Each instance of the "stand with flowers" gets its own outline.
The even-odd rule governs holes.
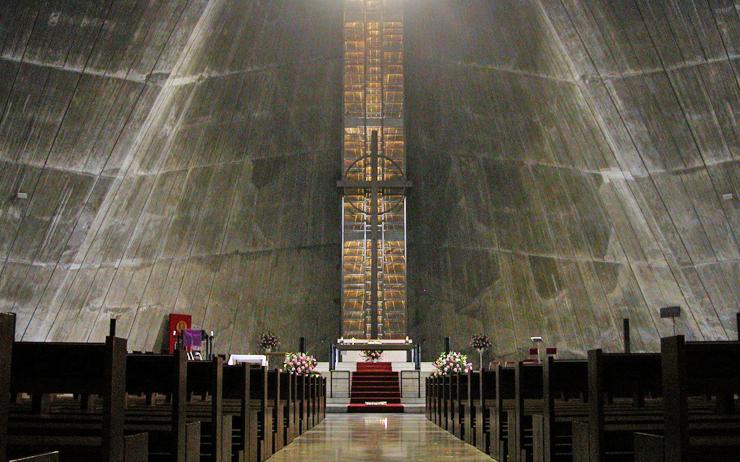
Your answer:
[[[479,369],[482,370],[483,368],[483,353],[486,349],[491,347],[492,343],[489,337],[480,333],[479,335],[473,335],[471,338],[471,347],[478,351],[479,357]]]
[[[269,331],[262,334],[259,338],[258,344],[260,349],[264,350],[265,352],[269,353],[273,350],[275,350],[279,347],[280,343],[279,338],[270,332]]]

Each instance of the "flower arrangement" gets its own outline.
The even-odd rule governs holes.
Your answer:
[[[471,342],[470,344],[472,348],[479,351],[487,349],[491,347],[492,343],[489,337],[485,335],[482,334],[478,335],[473,335],[471,338]]]
[[[271,351],[273,349],[277,349],[280,344],[279,338],[270,332],[268,331],[260,336],[258,344],[260,348],[267,351]]]
[[[317,365],[317,361],[314,356],[303,353],[287,353],[284,360],[283,369],[287,373],[295,375],[308,376],[313,374]]]
[[[382,355],[382,351],[380,350],[364,350],[362,353],[364,358],[366,362],[375,361],[379,360],[380,359]]]
[[[439,376],[444,376],[461,373],[467,373],[472,371],[473,365],[467,362],[467,356],[458,352],[450,352],[448,353],[441,353],[437,360],[433,364],[435,370],[434,375]]]

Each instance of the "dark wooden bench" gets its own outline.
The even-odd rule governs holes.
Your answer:
[[[589,460],[631,460],[633,452],[632,432],[651,428],[660,420],[659,407],[653,399],[647,401],[648,397],[656,398],[660,396],[661,384],[661,368],[660,355],[656,353],[604,353],[600,350],[589,350],[588,355],[588,415],[581,420],[575,419],[572,424],[573,430],[572,444],[574,461]]]
[[[557,360],[552,357],[548,357],[543,364],[543,413],[539,415],[533,415],[533,462],[541,462],[568,461],[572,460],[572,420],[588,418],[588,362],[584,360]]]
[[[305,378],[301,376],[296,376],[295,381],[295,395],[297,410],[296,419],[297,425],[297,431],[299,435],[307,431],[307,420],[308,412],[306,384]]]
[[[15,334],[15,315],[7,313],[0,313],[0,462],[8,461],[7,454],[8,428],[8,416],[10,404],[11,370],[12,354],[12,350]],[[58,462],[59,458],[58,450],[41,454],[33,455],[12,460],[9,462]]]
[[[480,374],[479,395],[478,400],[473,402],[475,408],[471,412],[475,414],[473,419],[476,423],[475,434],[475,445],[484,453],[489,454],[492,452],[491,443],[491,434],[492,426],[490,410],[495,403],[496,395],[496,370],[485,370]]]
[[[11,394],[27,393],[33,396],[32,413],[18,416],[12,413],[8,426],[8,457],[15,458],[45,451],[59,451],[59,460],[132,461],[146,460],[147,433],[124,433],[124,386],[126,378],[126,340],[109,336],[104,344],[88,343],[53,343],[15,342],[12,349],[11,384]],[[39,414],[45,411],[43,404],[47,402],[47,395],[73,393],[83,395],[98,395],[102,397],[102,410],[99,420],[92,422],[77,422],[72,419],[54,419]]]
[[[495,398],[493,402],[493,406],[489,406],[489,411],[490,425],[489,429],[490,437],[489,452],[491,456],[498,460],[508,460],[510,450],[509,439],[509,433],[511,429],[509,426],[510,419],[515,409],[515,368],[510,366],[496,365],[496,373]]]
[[[635,456],[634,433],[660,433],[664,423],[664,397],[661,353],[640,353],[636,354],[618,353],[607,354],[593,349],[589,354],[588,363],[589,385],[587,419],[573,421],[573,460],[632,461]],[[715,428],[733,424],[730,419],[718,419],[714,410],[716,404],[704,397],[693,401],[689,407],[690,421],[701,427]]]
[[[168,402],[164,409],[155,409],[144,406],[137,406],[132,402],[126,413],[126,428],[138,428],[145,429],[150,433],[149,450],[150,458],[171,458],[177,461],[188,462],[200,459],[201,425],[199,420],[188,421],[186,409],[187,403],[187,371],[188,365],[184,351],[177,351],[173,354],[129,354],[126,358],[126,368],[127,372],[125,384],[126,393],[131,396],[159,394],[168,397]]]
[[[520,362],[515,366],[515,395],[513,412],[507,413],[508,429],[508,446],[510,450],[509,459],[514,462],[533,462],[533,415],[541,413],[543,409],[543,366],[539,364]]]
[[[639,432],[635,434],[635,461],[673,462],[700,461],[740,461],[740,419],[735,408],[735,396],[740,394],[740,342],[685,342],[683,335],[661,339],[663,410],[662,428],[657,432]],[[715,405],[713,415],[696,417],[690,404],[691,397],[710,397]]]
[[[217,356],[209,361],[187,361],[187,392],[188,400],[186,408],[188,419],[201,421],[201,446],[200,450],[201,458],[215,462],[230,462],[232,447],[232,415],[224,413],[223,394],[223,359]],[[192,399],[192,395],[200,395],[200,400]]]
[[[458,375],[449,375],[447,394],[445,395],[446,407],[447,411],[445,424],[445,428],[449,433],[455,434],[455,425],[457,421],[456,403],[458,379]]]
[[[462,432],[463,436],[463,440],[474,446],[476,445],[476,429],[478,422],[476,412],[477,406],[480,401],[480,378],[481,374],[480,371],[472,371],[467,374],[466,385],[466,390],[465,394],[466,398],[463,403],[463,427]]]
[[[440,426],[440,420],[439,416],[441,407],[440,404],[440,392],[439,394],[441,376],[431,376],[428,379],[426,394],[427,392],[429,396],[429,401],[427,404],[430,420],[437,425]]]
[[[431,389],[433,376],[425,377],[425,388],[424,386],[425,394],[425,415],[426,419],[432,421],[433,410],[433,397],[432,399],[433,393]]]
[[[0,462],[8,460],[7,455],[8,433],[8,416],[10,403],[11,383],[11,373],[12,355],[15,333],[15,316],[11,314],[0,313]]]
[[[468,381],[469,377],[467,373],[463,374],[455,374],[453,377],[455,393],[451,404],[454,410],[453,414],[452,429],[452,433],[457,437],[464,440],[465,438],[465,428],[468,415],[467,417],[468,390]]]
[[[298,435],[297,409],[296,388],[296,376],[292,374],[284,373],[280,377],[281,381],[280,385],[281,395],[281,400],[284,401],[283,420],[283,446],[287,445],[295,439]]]
[[[300,423],[299,432],[303,433],[311,429],[314,424],[314,419],[313,414],[315,406],[312,394],[312,388],[310,384],[310,378],[305,376],[298,376],[297,379],[296,398],[298,402]]]
[[[267,397],[267,402],[268,410],[271,414],[271,427],[270,425],[271,439],[270,454],[273,454],[282,448],[284,444],[284,432],[285,434],[284,421],[285,402],[282,398],[281,385],[281,376],[282,374],[280,370],[275,369],[268,372]]]
[[[318,376],[318,393],[319,391],[318,400],[318,406],[319,404],[318,414],[319,422],[323,421],[326,417],[327,403],[327,381],[326,377]]]
[[[324,394],[323,390],[325,387],[322,376],[310,375],[308,379],[310,386],[311,412],[312,412],[311,418],[312,426],[318,425],[322,421],[323,409],[325,408],[324,397],[323,399]]]
[[[267,375],[266,368],[247,364],[232,365],[223,367],[223,393],[225,413],[232,415],[232,460],[252,462],[258,462],[267,458],[267,454],[263,454],[266,445],[264,438],[264,417],[267,406],[264,391],[266,385]]]

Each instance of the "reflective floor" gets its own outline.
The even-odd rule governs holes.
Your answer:
[[[274,455],[270,460],[278,462],[315,461],[448,461],[465,462],[491,461],[492,459],[473,447],[463,442],[426,420],[425,415],[411,414],[329,414],[323,423],[308,432]]]

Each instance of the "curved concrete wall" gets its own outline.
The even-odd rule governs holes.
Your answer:
[[[132,349],[158,349],[164,341],[166,315],[172,311],[192,313],[195,325],[215,332],[218,351],[254,351],[257,334],[270,328],[291,348],[305,335],[312,351],[325,358],[329,342],[339,335],[339,227],[338,189],[341,124],[342,1],[143,1],[50,3],[17,1],[0,5],[0,108],[0,308],[19,314],[18,337],[29,340],[101,340],[113,315]],[[540,335],[569,357],[596,346],[619,350],[622,317],[631,318],[635,350],[654,350],[671,325],[657,317],[657,307],[677,303],[687,310],[678,328],[696,339],[734,338],[740,276],[738,241],[738,134],[740,25],[732,1],[610,0],[474,0],[406,0],[406,95],[409,174],[415,185],[409,199],[409,331],[430,357],[442,348],[441,337],[450,334],[456,347],[464,350],[470,335],[484,331],[493,337],[497,357],[525,356],[531,335]],[[28,192],[29,199],[11,199],[15,191]]]
[[[49,335],[61,303],[73,303],[80,307],[83,301],[69,289],[79,271],[81,247],[95,225],[95,220],[107,195],[120,184],[124,175],[124,165],[144,122],[170,73],[205,5],[203,1],[146,2],[50,2],[17,0],[2,3],[0,15],[0,182],[0,307],[18,314],[17,334],[21,338],[39,340],[55,338]],[[13,199],[16,192],[27,193],[28,199]]]
[[[740,271],[737,240],[738,131],[734,121],[738,106],[738,20],[730,2],[612,1],[407,2],[408,78],[409,169],[416,186],[410,201],[410,258],[414,335],[434,351],[442,350],[440,334],[452,335],[454,347],[466,350],[470,335],[483,332],[493,337],[496,357],[526,357],[530,336],[540,335],[563,355],[576,356],[591,348],[621,349],[621,318],[631,318],[633,349],[657,350],[660,336],[671,334],[671,323],[657,317],[660,306],[678,304],[686,309],[678,330],[696,339],[735,339]],[[734,200],[722,201],[723,193],[733,193]]]
[[[324,340],[338,337],[339,234],[338,193],[334,184],[339,164],[341,65],[341,10],[338,2],[215,1],[182,3],[179,9],[190,13],[187,28],[167,75],[161,76],[154,98],[123,146],[116,145],[120,160],[105,170],[117,169],[92,208],[85,206],[85,191],[43,206],[53,226],[60,229],[58,209],[81,209],[86,216],[85,231],[73,236],[77,246],[61,249],[66,259],[23,260],[20,274],[7,264],[3,273],[3,296],[20,317],[19,336],[25,339],[96,341],[106,335],[108,318],[117,317],[120,334],[129,336],[129,349],[158,349],[164,340],[166,314],[175,311],[193,314],[193,325],[216,331],[217,351],[255,350],[256,335],[269,328],[279,335],[288,349],[297,347],[299,335],[306,336],[315,351]],[[78,88],[80,121],[75,118],[77,138],[63,145],[115,143],[117,135],[105,132],[79,133],[107,114],[98,106],[117,106],[108,94]],[[154,40],[135,34],[114,40],[116,46],[146,55],[156,55]],[[129,8],[152,8],[151,17],[138,18],[142,29],[161,27],[167,19],[160,2],[128,2]],[[58,157],[65,168],[82,168],[89,156],[60,150]],[[79,38],[93,49],[92,56],[105,56],[118,69],[125,54],[97,50],[97,41]],[[74,26],[88,23],[86,15],[76,10],[58,18]],[[34,140],[18,123],[9,139],[28,144]],[[55,171],[46,181],[60,184],[48,194],[58,197],[66,179]],[[29,253],[38,247],[26,232],[18,231],[18,240]],[[28,112],[38,119],[57,99],[44,101]],[[37,238],[59,246],[57,235]],[[20,226],[32,226],[32,215],[20,219]],[[18,35],[39,33],[28,25]],[[33,193],[31,203],[43,202],[38,193]],[[28,265],[44,275],[28,274]],[[7,113],[19,114],[9,103]],[[32,14],[47,15],[41,7]],[[131,27],[117,22],[114,29]],[[21,98],[14,89],[11,101]],[[23,26],[9,19],[15,29]]]

